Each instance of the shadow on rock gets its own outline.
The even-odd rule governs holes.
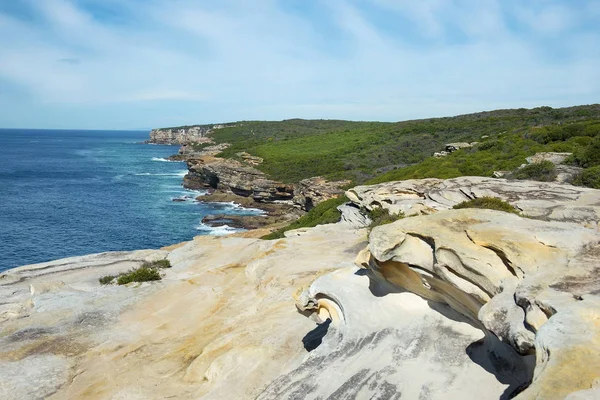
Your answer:
[[[354,273],[358,276],[367,276],[369,279],[369,289],[375,297],[383,297],[391,293],[402,293],[407,291],[396,286],[382,278],[377,276],[375,272],[365,269],[360,269]]]
[[[321,345],[323,339],[327,333],[330,325],[332,321],[329,317],[323,323],[317,324],[316,328],[306,334],[302,340],[304,347],[309,353]]]
[[[490,373],[494,375],[499,382],[509,385],[501,396],[499,400],[507,400],[513,398],[528,387],[533,377],[533,372],[535,365],[535,355],[521,356],[509,345],[501,342],[496,336],[487,332],[484,338],[476,342],[472,343],[467,347],[466,352],[470,359]]]

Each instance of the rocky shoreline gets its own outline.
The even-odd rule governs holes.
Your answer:
[[[168,158],[175,161],[185,161],[189,172],[183,178],[183,188],[194,190],[207,190],[207,195],[197,196],[196,201],[209,202],[233,202],[244,207],[255,208],[265,211],[265,216],[211,215],[201,222],[214,227],[225,225],[225,220],[229,221],[228,226],[245,229],[255,229],[269,227],[273,229],[281,227],[298,218],[321,202],[342,195],[349,181],[330,182],[320,176],[303,180],[295,184],[287,184],[273,180],[255,167],[263,162],[262,158],[245,153],[238,153],[239,160],[228,159],[217,157],[229,144],[216,144],[207,136],[212,130],[202,132],[202,146],[198,149],[198,142],[192,142],[191,138],[184,140],[180,138],[176,140],[170,139],[169,133],[163,136],[151,135],[151,141],[167,141],[167,145],[183,142],[177,154]]]
[[[600,257],[600,191],[556,183],[518,182],[490,178],[464,177],[453,179],[423,179],[356,187],[345,192],[357,209],[383,207],[392,212],[402,211],[408,217],[369,230],[345,221],[287,232],[284,239],[267,241],[236,234],[220,238],[205,236],[162,249],[89,255],[18,268],[0,274],[0,342],[1,398],[38,399],[86,398],[279,399],[354,398],[491,399],[596,399],[600,394],[600,285],[597,274]],[[123,285],[99,285],[100,276],[126,271],[147,262],[165,259],[171,262],[160,281]],[[520,210],[521,216],[493,210],[451,209],[458,202],[482,196],[498,196]]]

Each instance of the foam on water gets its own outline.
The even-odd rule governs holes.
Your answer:
[[[133,175],[138,176],[176,176],[181,177],[185,176],[188,172],[187,170],[183,170],[175,173],[150,173],[146,172],[140,173],[136,173]]]
[[[211,227],[201,222],[196,228],[197,230],[209,235],[214,236],[222,236],[238,232],[242,232],[246,230],[242,229],[238,229],[225,225],[217,227]]]
[[[152,161],[163,162],[175,162],[173,163],[181,162],[185,162],[181,160],[170,160],[166,158],[158,157],[152,157],[151,159]]]

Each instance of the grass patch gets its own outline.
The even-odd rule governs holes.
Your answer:
[[[481,197],[456,204],[453,208],[454,209],[476,208],[481,209],[488,209],[506,212],[510,213],[519,214],[518,210],[508,203],[498,198],[490,197]]]
[[[381,208],[376,208],[366,212],[369,217],[372,221],[368,228],[372,228],[376,226],[387,224],[394,222],[405,217],[403,213],[397,214],[390,214],[388,209]]]
[[[547,182],[553,182],[557,175],[556,166],[552,162],[548,161],[542,161],[542,162],[530,164],[523,167],[514,172],[511,176],[512,178],[520,180],[531,180]]]
[[[341,214],[336,208],[349,200],[346,196],[340,196],[340,197],[327,200],[319,204],[309,211],[308,213],[292,223],[261,238],[267,240],[279,239],[285,237],[284,232],[291,230],[306,227],[312,227],[324,224],[335,223],[340,220]]]
[[[124,285],[133,282],[139,282],[154,281],[161,280],[161,276],[157,268],[147,267],[142,266],[142,267],[132,270],[123,274],[119,275],[117,279],[117,284]]]
[[[141,267],[129,271],[118,275],[109,275],[99,278],[99,284],[105,285],[113,283],[116,278],[117,285],[123,285],[132,282],[141,282],[161,280],[161,276],[159,269],[167,268],[171,267],[170,261],[167,259],[150,262],[144,262]]]
[[[590,187],[591,188],[600,189],[600,166],[596,166],[584,170],[574,179],[573,183],[574,185]]]
[[[171,264],[169,260],[167,259],[157,260],[159,261],[150,262],[146,262],[141,266],[151,268],[153,267],[156,268],[171,268]]]

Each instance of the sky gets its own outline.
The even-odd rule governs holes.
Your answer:
[[[501,108],[560,106],[600,103],[600,1],[589,0],[0,0],[0,128],[115,129],[134,129],[247,120],[278,120],[290,118],[314,118],[391,121],[454,115]]]

